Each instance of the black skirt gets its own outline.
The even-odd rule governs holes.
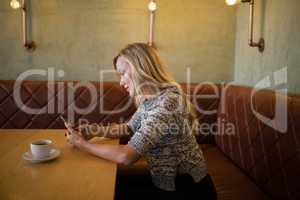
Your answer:
[[[135,175],[131,177],[122,177],[118,176],[117,181],[115,196],[115,200],[121,200],[144,199],[148,199],[179,200],[199,199],[204,200],[217,200],[217,195],[216,190],[213,181],[208,173],[200,182],[196,183],[190,175],[184,175],[178,175],[175,179],[176,191],[171,191],[173,192],[163,190],[156,187],[152,184],[151,177],[150,175]]]

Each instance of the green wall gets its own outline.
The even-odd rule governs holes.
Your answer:
[[[255,86],[262,79],[269,76],[272,83],[270,88],[278,88],[276,84],[276,78],[273,73],[287,66],[287,82],[286,86],[282,85],[278,87],[287,88],[290,93],[300,93],[300,18],[300,0],[255,0],[255,6],[254,33],[255,41],[258,41],[260,35],[264,37],[266,44],[265,50],[261,55],[256,48],[251,48],[247,45],[248,39],[248,25],[249,7],[247,4],[239,5],[237,12],[237,28],[235,54],[235,76],[234,74],[235,83],[242,85]],[[281,77],[283,80],[285,77]]]
[[[65,70],[65,76],[60,79],[69,80],[99,80],[99,70],[110,70],[112,66],[112,58],[125,44],[138,41],[145,42],[148,37],[148,13],[147,8],[148,0],[91,0],[87,1],[79,0],[31,0],[32,14],[32,33],[33,39],[37,44],[36,52],[30,53],[26,52],[22,46],[21,35],[21,12],[13,10],[9,7],[10,0],[0,0],[0,64],[1,70],[0,79],[4,80],[17,78],[19,74],[29,69],[46,69],[50,67]],[[186,82],[186,68],[191,67],[192,82],[208,81],[219,82],[232,80],[234,75],[233,69],[236,16],[236,9],[225,5],[224,0],[158,0],[159,8],[156,15],[155,42],[163,58],[170,67],[176,79],[181,82]],[[110,73],[106,73],[103,81],[115,80],[115,76]],[[27,79],[45,79],[47,77],[33,76]]]

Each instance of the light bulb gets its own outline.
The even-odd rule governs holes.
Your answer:
[[[242,2],[240,1],[242,0],[226,0],[226,4],[230,6],[235,5]]]
[[[152,2],[149,2],[148,7],[149,11],[153,12],[154,11],[157,9],[157,5],[154,1],[150,1]]]
[[[11,0],[10,5],[13,9],[19,9],[21,6],[20,2],[17,0]]]

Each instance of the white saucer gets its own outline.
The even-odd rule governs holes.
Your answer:
[[[33,157],[32,153],[30,152],[32,151],[28,151],[23,154],[23,159],[29,161],[33,163],[43,162],[51,160],[57,158],[60,154],[60,150],[56,149],[51,149],[50,155],[46,157],[42,158],[37,158]]]

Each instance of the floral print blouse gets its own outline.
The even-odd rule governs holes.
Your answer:
[[[172,191],[176,190],[175,185],[175,180],[176,174],[186,173],[191,175],[195,182],[199,182],[207,173],[207,167],[202,152],[197,143],[194,135],[191,130],[192,121],[188,112],[184,105],[185,104],[180,104],[181,94],[176,86],[164,89],[158,94],[143,101],[140,105],[135,113],[127,124],[134,134],[133,135],[128,143],[131,147],[135,149],[140,155],[145,157],[147,161],[153,184],[159,188],[168,191]]]

